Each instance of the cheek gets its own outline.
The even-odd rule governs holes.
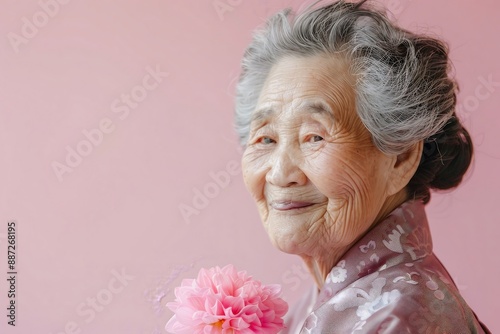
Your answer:
[[[264,187],[265,183],[265,169],[264,160],[259,157],[257,158],[250,153],[245,152],[242,158],[242,165],[243,179],[247,189],[256,200],[262,197]]]
[[[310,157],[307,161],[307,165],[308,175],[311,180],[326,197],[333,198],[349,194],[356,188],[359,187],[360,161],[363,158],[358,154],[352,153],[344,146],[336,145],[329,148],[326,148],[317,154]]]

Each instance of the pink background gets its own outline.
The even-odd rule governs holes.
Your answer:
[[[173,289],[184,278],[194,277],[200,268],[231,263],[266,283],[282,283],[286,300],[292,303],[312,284],[297,257],[275,251],[266,237],[253,202],[241,181],[240,153],[233,127],[233,93],[241,56],[251,37],[251,31],[275,10],[288,6],[299,7],[303,1],[225,0],[227,12],[217,13],[214,0],[72,1],[46,9],[53,16],[43,15],[41,4],[54,2],[1,0],[0,26],[0,124],[1,147],[0,182],[0,332],[13,333],[160,333],[171,314],[163,305],[173,298]],[[499,233],[500,141],[500,84],[485,86],[484,81],[500,82],[498,2],[493,0],[470,1],[384,0],[402,26],[440,36],[450,43],[455,69],[461,88],[458,112],[471,132],[477,148],[473,171],[458,191],[434,196],[428,208],[436,252],[447,267],[470,305],[493,332],[500,331],[498,316],[500,289]],[[6,326],[7,288],[7,221],[17,221],[17,327]],[[58,179],[52,164],[64,164],[70,149],[86,154]],[[135,96],[129,107],[121,100],[122,94]],[[84,131],[90,131],[96,143],[89,146]],[[162,71],[156,82],[147,72]],[[183,216],[180,210],[190,208],[191,216]],[[209,193],[204,202],[198,192]],[[219,184],[213,183],[214,174],[219,176]],[[100,126],[106,133],[92,131]],[[35,30],[26,27],[35,21]]]

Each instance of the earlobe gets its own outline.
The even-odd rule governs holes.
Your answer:
[[[392,169],[389,187],[388,191],[390,196],[391,195],[398,193],[401,189],[405,188],[415,173],[419,165],[421,159],[423,147],[423,141],[419,141],[413,145],[410,149],[402,153],[397,155],[392,166]]]

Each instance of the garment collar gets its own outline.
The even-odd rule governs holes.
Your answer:
[[[383,270],[402,263],[409,267],[413,266],[415,262],[420,261],[432,252],[432,241],[423,203],[418,200],[406,202],[391,212],[387,217],[377,224],[350,248],[340,261],[333,267],[326,279],[325,283],[321,289],[314,307],[315,309],[328,300],[342,289],[359,279],[374,272]]]

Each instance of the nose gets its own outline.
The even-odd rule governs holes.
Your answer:
[[[266,181],[273,185],[281,187],[288,187],[296,185],[304,185],[307,181],[307,177],[300,168],[298,164],[298,158],[294,153],[283,148],[275,151],[269,160],[269,169],[266,175]]]

